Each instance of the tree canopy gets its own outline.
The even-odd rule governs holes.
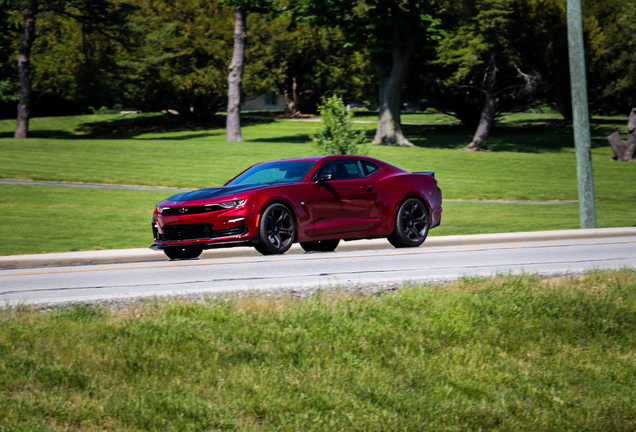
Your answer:
[[[149,111],[168,111],[204,123],[227,102],[227,73],[233,50],[233,12],[238,4],[250,8],[245,21],[248,29],[241,93],[246,96],[275,91],[283,95],[292,114],[314,113],[325,95],[341,95],[346,102],[366,102],[379,107],[379,126],[375,141],[387,144],[409,145],[400,128],[400,110],[405,100],[448,112],[474,128],[481,123],[490,81],[495,114],[538,104],[548,104],[562,113],[566,121],[571,116],[564,0],[297,0],[225,0],[66,0],[0,0],[0,116],[13,117],[20,89],[17,52],[25,31],[24,5],[34,5],[35,33],[29,57],[32,78],[31,115],[74,114],[117,105]],[[636,70],[635,49],[636,9],[632,0],[583,0],[590,111],[594,113],[627,113],[636,103]]]

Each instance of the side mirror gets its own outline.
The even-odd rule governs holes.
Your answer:
[[[316,182],[316,184],[321,184],[327,181],[335,179],[335,173],[331,171],[324,171],[320,176]]]

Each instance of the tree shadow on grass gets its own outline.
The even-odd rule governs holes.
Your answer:
[[[73,134],[72,132],[61,130],[33,130],[28,132],[28,138],[49,139],[62,139],[66,140],[77,139],[85,139],[87,135],[79,134]],[[14,138],[14,132],[2,132],[0,135],[0,139],[5,138]]]
[[[566,148],[574,148],[572,129],[565,127],[537,126],[524,126],[518,127],[500,126],[494,128],[493,132],[487,143],[487,149],[494,151],[498,151],[528,153],[542,153],[559,152]]]
[[[406,137],[415,145],[422,148],[439,149],[459,149],[463,148],[469,143],[472,138],[471,130],[467,127],[454,125],[437,125],[433,126],[415,125],[402,125],[402,129]]]
[[[210,120],[199,121],[169,114],[151,113],[146,116],[139,116],[128,118],[118,118],[113,120],[82,124],[82,130],[86,131],[91,138],[96,137],[103,139],[123,139],[127,138],[155,140],[185,140],[212,136],[225,135],[226,121],[226,115],[215,115]],[[243,117],[241,121],[242,126],[271,123],[277,119]],[[182,132],[192,132],[192,133],[180,136],[161,137],[157,136],[150,138],[137,138],[138,135],[150,133],[179,133]]]
[[[190,132],[196,132],[198,133],[182,136],[173,136],[165,139],[171,139],[180,140],[192,138],[198,138],[210,135],[209,131],[218,130],[225,124],[216,116],[205,122],[184,118],[180,116],[162,113],[150,113],[145,115],[127,116],[104,121],[92,122],[81,124],[79,130],[84,133],[83,138],[116,139],[130,139],[142,134],[151,133],[167,133]]]
[[[81,123],[73,131],[57,129],[46,130],[31,128],[28,134],[29,138],[72,140],[98,139],[107,140],[137,139],[138,135],[149,133],[168,133],[193,132],[182,136],[158,137],[153,139],[183,140],[215,135],[225,127],[225,117],[216,116],[209,121],[201,122],[185,119],[175,115],[158,113],[148,113],[139,115],[124,115],[112,119]],[[0,133],[0,138],[13,138],[13,132],[9,131]]]
[[[490,151],[503,152],[538,153],[560,152],[563,148],[573,148],[574,144],[571,128],[555,126],[536,125],[532,126],[494,126],[485,148]],[[446,149],[464,149],[472,140],[475,130],[464,126],[448,125],[424,126],[414,126],[404,125],[403,129],[407,137],[417,146],[425,148]],[[602,141],[593,142],[593,147],[602,147]]]
[[[248,142],[270,143],[274,144],[275,143],[301,144],[308,144],[312,143],[312,138],[311,140],[310,134],[298,134],[294,135],[290,135],[264,138],[249,139]]]

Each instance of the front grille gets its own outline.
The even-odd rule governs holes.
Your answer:
[[[206,239],[241,235],[246,232],[246,228],[245,224],[234,228],[219,230],[213,230],[213,224],[209,223],[198,223],[194,224],[168,225],[163,227],[164,234],[157,233],[157,240],[162,241],[176,241],[187,240]]]
[[[161,213],[162,216],[183,215],[187,215],[208,213],[225,209],[221,206],[216,204],[212,204],[210,205],[187,206],[181,207],[172,207],[164,209]]]
[[[243,225],[242,225],[238,227],[221,230],[217,230],[213,231],[213,236],[214,238],[231,236],[236,236],[244,234],[246,231],[244,223]]]

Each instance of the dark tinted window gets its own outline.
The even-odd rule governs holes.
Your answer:
[[[363,160],[362,163],[365,173],[365,177],[370,175],[379,170],[380,168],[378,165],[372,162]]]
[[[335,174],[336,180],[349,179],[355,179],[363,177],[362,173],[360,171],[360,166],[357,160],[333,160],[335,161],[330,161],[321,167],[317,174],[317,178],[325,172],[330,171]]]
[[[287,182],[293,182],[302,181],[311,168],[315,165],[316,161],[285,161],[260,164],[252,167],[227,184],[234,185],[256,183]]]

